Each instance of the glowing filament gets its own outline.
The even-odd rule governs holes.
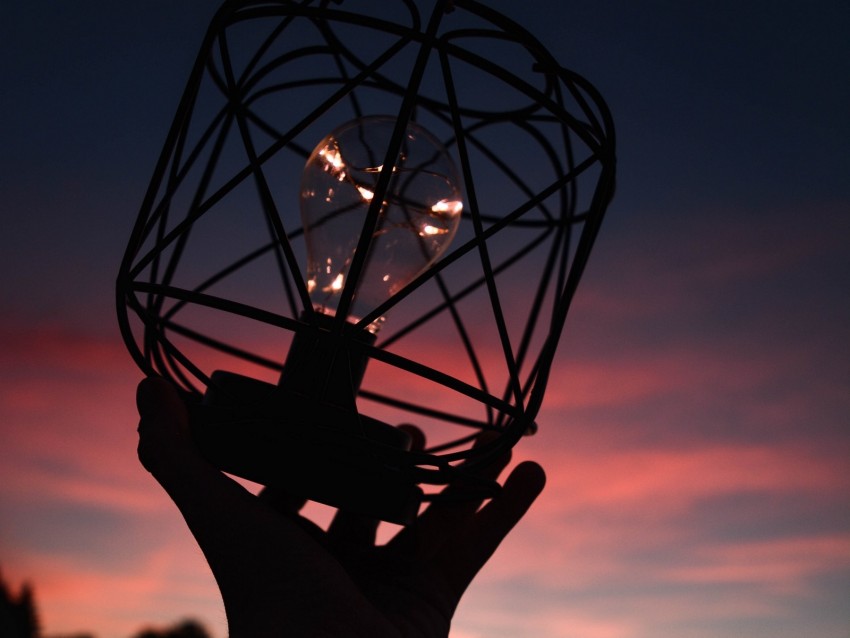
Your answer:
[[[437,214],[446,214],[453,216],[460,214],[462,212],[463,206],[462,201],[442,199],[433,205],[432,204],[431,211]]]
[[[343,273],[339,273],[331,284],[330,287],[331,291],[338,292],[342,290],[344,281]]]
[[[319,153],[326,163],[329,170],[339,171],[345,166],[341,154],[337,148],[324,148]]]
[[[345,170],[346,166],[339,149],[335,147],[327,147],[319,151],[319,155],[325,163],[324,170],[333,175],[341,182],[346,180],[347,175]]]
[[[449,232],[446,228],[441,228],[431,225],[426,225],[421,228],[420,232],[420,236],[433,236],[445,234]]]

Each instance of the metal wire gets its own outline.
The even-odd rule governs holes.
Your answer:
[[[117,280],[118,319],[125,343],[143,372],[168,377],[191,396],[203,393],[212,372],[204,363],[215,358],[280,373],[280,344],[296,332],[312,328],[314,310],[304,278],[304,232],[295,208],[300,174],[283,174],[305,160],[320,136],[348,119],[393,112],[397,122],[363,227],[338,309],[336,329],[341,335],[352,327],[346,322],[392,172],[408,121],[419,122],[439,138],[461,169],[465,198],[462,225],[454,244],[435,264],[366,315],[351,319],[362,329],[383,316],[390,317],[374,346],[364,346],[367,358],[429,389],[419,398],[416,389],[400,389],[365,378],[357,408],[425,421],[437,435],[428,451],[397,454],[391,459],[425,484],[451,482],[461,460],[470,468],[513,446],[524,433],[533,430],[566,316],[614,189],[614,128],[607,106],[591,84],[559,65],[535,38],[508,18],[475,1],[437,2],[423,22],[416,2],[309,2],[228,0],[216,14],[199,53],[132,232]],[[258,346],[250,336],[270,327],[284,335],[282,342]],[[455,355],[433,357],[434,334],[446,335],[440,344],[458,342]],[[489,445],[472,447],[476,433],[487,429],[500,433]],[[263,266],[263,278],[238,278]],[[249,293],[264,286],[267,293],[249,300]],[[243,331],[221,328],[242,321]],[[256,241],[241,243],[242,234],[256,236]]]

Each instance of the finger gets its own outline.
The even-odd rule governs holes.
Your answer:
[[[161,378],[149,378],[142,381],[137,388],[136,400],[140,418],[138,429],[139,436],[138,455],[143,466],[157,478],[161,475],[168,481],[168,473],[180,465],[182,460],[193,455],[186,408],[171,384]]]
[[[366,548],[374,545],[378,526],[380,521],[374,518],[355,513],[342,510],[338,510],[333,519],[327,531],[328,539],[339,547],[351,546],[359,548]]]
[[[420,521],[426,532],[430,527],[439,528],[451,526],[461,520],[467,518],[479,509],[485,497],[480,490],[474,490],[473,479],[464,480],[462,473],[459,479],[442,490],[438,500],[433,503],[423,514]],[[508,449],[494,458],[489,462],[475,469],[472,474],[476,482],[490,482],[495,481],[510,461],[512,452]],[[495,432],[484,432],[476,439],[473,449],[479,449],[493,443],[499,438],[499,434]],[[468,465],[471,461],[466,461],[463,466]],[[475,496],[476,491],[481,495]]]
[[[187,473],[187,467],[194,471],[205,471],[205,463],[192,442],[189,425],[187,408],[172,384],[161,378],[147,378],[140,383],[137,389],[136,400],[140,418],[138,430],[139,435],[138,454],[143,466],[168,490],[178,488]]]
[[[359,547],[370,547],[374,545],[378,527],[381,522],[377,519],[340,509],[335,515],[328,529],[328,538],[338,545],[347,545]],[[411,444],[409,448],[413,451],[421,451],[425,445],[425,436],[421,429],[413,425],[403,424],[397,427],[410,437]]]
[[[257,497],[260,502],[278,514],[289,519],[297,524],[322,546],[327,546],[327,536],[325,531],[311,520],[299,514],[300,511],[306,503],[307,499],[293,494],[285,490],[270,486],[263,488]]]
[[[225,600],[261,595],[262,586],[287,573],[294,582],[300,578],[307,582],[317,570],[327,566],[317,565],[315,542],[304,529],[271,509],[233,480],[220,472],[202,457],[190,440],[187,410],[173,386],[163,379],[146,379],[138,386],[137,401],[141,418],[139,452],[143,462],[176,504],[205,555],[216,577]],[[267,549],[288,545],[297,546],[299,551],[272,553]]]
[[[426,438],[424,432],[417,426],[410,424],[401,424],[397,428],[403,431],[409,435],[411,440],[410,450],[414,452],[420,452],[425,448]]]
[[[475,497],[463,492],[469,488],[456,484],[449,486],[443,490],[436,501],[431,503],[412,525],[399,532],[388,544],[391,548],[426,554],[436,550],[458,527],[471,518],[481,505],[484,497]],[[494,481],[510,461],[511,455],[509,450],[475,472],[475,476],[480,480],[487,481]],[[474,447],[479,448],[494,441],[499,435],[493,432],[484,432],[476,441]]]
[[[490,558],[507,535],[524,515],[545,486],[545,473],[537,463],[528,461],[520,464],[512,471],[499,495],[495,497],[477,513],[461,535],[452,543],[447,543],[435,559],[435,566],[442,572],[458,599],[477,573]]]
[[[301,510],[306,503],[307,499],[303,497],[295,495],[282,489],[270,486],[265,486],[258,495],[258,498],[264,503],[279,513],[287,515],[295,514]]]
[[[150,471],[171,497],[184,515],[194,518],[206,509],[210,514],[224,510],[234,500],[247,501],[250,494],[243,488],[220,472],[203,458],[191,440],[187,408],[172,384],[162,378],[147,378],[140,383],[137,390],[137,404],[140,416],[139,435],[139,456],[144,467]]]

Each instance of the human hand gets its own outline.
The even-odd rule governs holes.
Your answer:
[[[315,638],[446,638],[454,611],[467,586],[542,490],[546,478],[541,467],[533,462],[520,463],[509,475],[501,492],[482,507],[480,501],[431,504],[413,524],[404,528],[384,546],[374,544],[378,522],[339,510],[326,532],[298,513],[305,501],[267,487],[256,497],[206,461],[199,453],[191,439],[186,408],[173,386],[163,379],[151,378],[141,381],[136,395],[140,419],[139,458],[177,505],[204,554],[222,593],[231,638],[251,638],[291,636]],[[494,479],[509,462],[509,454],[486,469],[489,476]]]

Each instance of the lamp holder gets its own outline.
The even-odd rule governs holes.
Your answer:
[[[189,403],[193,433],[204,454],[223,471],[387,520],[408,521],[422,501],[442,498],[441,485],[464,486],[477,496],[495,493],[494,481],[478,482],[475,472],[535,429],[566,317],[614,190],[615,150],[613,120],[599,92],[581,76],[561,66],[538,40],[511,19],[474,0],[436,0],[427,15],[419,15],[425,0],[334,1],[226,0],[214,17],[199,52],[140,209],[116,281],[118,323],[129,351],[143,373],[171,379]],[[357,224],[356,253],[334,318],[315,312],[305,277],[305,228],[298,211],[300,174],[316,143],[345,122],[388,113],[397,119],[389,144],[374,153],[382,167],[366,217]],[[458,171],[463,204],[460,222],[450,246],[423,271],[361,317],[353,307],[359,274],[366,270],[394,161],[410,122],[425,129],[446,149]],[[427,448],[414,450],[396,423],[414,423],[426,432]],[[484,445],[473,445],[484,430],[495,434]],[[377,338],[366,329],[381,322]]]
[[[214,371],[202,401],[190,404],[190,421],[193,438],[204,456],[222,470],[264,485],[276,486],[328,505],[347,508],[374,518],[400,524],[410,523],[418,512],[423,492],[398,461],[399,453],[410,451],[411,437],[405,431],[358,413],[355,399],[367,360],[361,349],[374,343],[375,336],[355,327],[337,333],[332,318],[317,313],[315,328],[296,333],[277,386],[231,372]]]

